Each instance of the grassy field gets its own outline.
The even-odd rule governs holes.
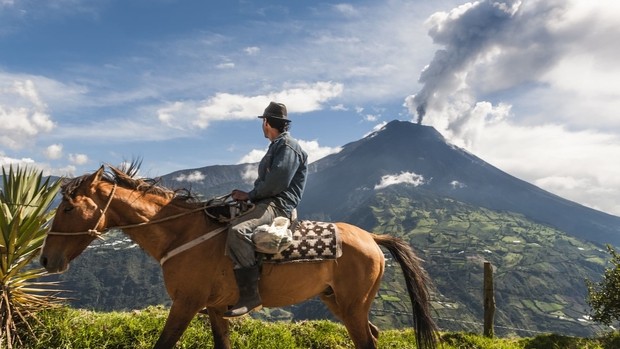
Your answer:
[[[167,315],[167,310],[162,307],[150,307],[143,310],[127,312],[97,312],[67,308],[47,312],[40,315],[40,322],[34,326],[35,337],[29,337],[21,348],[28,349],[57,349],[86,348],[143,349],[151,348],[158,336]],[[297,349],[335,349],[354,348],[342,324],[324,320],[297,322],[266,322],[249,318],[232,321],[231,339],[234,348]],[[605,349],[620,348],[620,335],[616,333],[590,339],[555,335],[542,335],[530,338],[505,338],[487,339],[478,334],[464,333],[441,333],[443,349]],[[190,349],[213,348],[213,343],[207,317],[200,315],[195,318],[177,345],[178,348]],[[379,348],[396,348],[400,349],[415,348],[414,332],[410,330],[387,330],[380,333]]]

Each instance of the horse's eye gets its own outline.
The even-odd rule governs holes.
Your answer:
[[[67,213],[73,210],[75,208],[72,206],[68,205],[64,207],[63,212]]]

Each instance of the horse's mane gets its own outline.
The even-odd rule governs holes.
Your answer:
[[[104,171],[101,180],[124,188],[134,190],[146,194],[151,194],[176,201],[190,203],[195,203],[200,200],[187,189],[183,188],[174,190],[166,187],[160,184],[160,179],[146,178],[139,178],[137,175],[140,169],[141,161],[135,160],[128,164],[116,167],[108,165],[109,171]],[[77,190],[81,185],[91,174],[86,174],[78,177],[65,179],[61,186],[61,192],[63,196],[74,196]]]

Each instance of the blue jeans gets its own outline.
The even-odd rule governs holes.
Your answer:
[[[273,203],[258,203],[252,211],[236,218],[230,222],[227,238],[227,249],[226,253],[233,262],[235,269],[252,267],[256,265],[255,247],[252,241],[252,235],[255,228],[264,224],[271,224],[276,217],[285,215],[281,211],[275,207]]]

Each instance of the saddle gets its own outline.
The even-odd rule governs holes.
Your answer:
[[[263,263],[279,263],[306,262],[336,259],[342,255],[342,244],[337,226],[333,223],[305,220],[297,220],[295,216],[291,224],[292,238],[289,246],[280,252],[274,254],[258,253],[259,257]],[[223,223],[228,223],[233,219],[250,211],[254,208],[254,204],[234,201],[229,201],[229,195],[217,197],[206,202],[205,213],[210,218]]]
[[[225,196],[216,197],[206,201],[204,211],[207,216],[216,221],[223,223],[228,223],[233,219],[250,211],[254,208],[254,204],[229,200],[230,195],[223,195]]]
[[[263,254],[263,263],[278,263],[305,262],[338,259],[342,254],[342,244],[337,226],[333,223],[304,220],[294,222],[291,228],[292,232],[292,242],[287,248],[280,252],[275,254]]]

